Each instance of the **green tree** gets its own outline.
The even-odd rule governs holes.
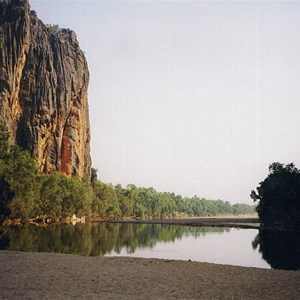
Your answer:
[[[97,181],[93,183],[93,189],[95,194],[95,198],[93,204],[93,208],[94,212],[98,214],[101,218],[106,218],[113,219],[120,218],[122,214],[119,203],[118,196],[114,188],[111,184],[108,185],[103,183],[99,181]]]
[[[255,201],[259,201],[257,208],[258,213],[262,223],[266,225],[278,225],[291,226],[300,225],[300,171],[292,163],[285,166],[282,164],[277,162],[271,164],[269,167],[269,173],[266,179],[259,184],[256,191],[252,191],[250,196]]]
[[[64,183],[65,179],[63,174],[57,172],[47,176],[44,176],[41,186],[40,193],[41,202],[40,207],[41,214],[52,217],[57,218],[62,216],[62,204],[64,199],[68,194],[67,188]]]
[[[9,153],[9,139],[10,135],[8,131],[5,130],[1,122],[0,124],[0,160],[2,160],[6,158]]]
[[[122,213],[122,217],[129,217],[133,216],[133,211],[134,203],[132,199],[126,195],[126,189],[125,189],[120,185],[122,184],[119,184],[114,187],[114,188],[117,194],[118,200],[119,200],[120,208]]]
[[[7,182],[4,178],[0,176],[0,222],[4,220],[5,218],[6,217],[10,215],[10,210],[8,206],[9,202],[13,199],[14,195],[14,193]]]
[[[9,133],[4,128],[2,124],[0,124],[0,195],[1,199],[0,201],[1,211],[0,215],[8,217],[26,219],[33,217],[38,212],[39,194],[40,181],[37,175],[37,166],[35,160],[31,157],[27,151],[21,150],[17,145],[9,145]]]
[[[5,160],[2,164],[0,173],[2,177],[7,183],[10,189],[14,194],[14,196],[8,204],[11,213],[11,217],[14,218],[26,219],[35,217],[39,212],[39,199],[40,179],[37,175],[37,168],[36,161],[31,157],[27,151],[21,150],[18,146],[12,145],[7,154]]]
[[[60,30],[59,25],[55,24],[48,24],[46,25],[48,28],[50,33],[54,35],[56,35],[61,29]]]
[[[92,203],[93,199],[93,194],[92,190],[83,183],[79,178],[75,177],[67,177],[63,175],[59,175],[61,176],[61,184],[66,191],[66,193],[62,200],[62,217],[71,217],[74,213],[79,217],[83,216],[87,216],[91,214]]]
[[[3,171],[5,164],[5,160],[8,156],[9,152],[9,144],[8,142],[9,138],[9,134],[4,128],[2,124],[0,122],[0,221],[10,214],[10,211],[8,207],[9,202],[11,201],[14,195],[13,191],[11,189],[9,184],[4,177]]]

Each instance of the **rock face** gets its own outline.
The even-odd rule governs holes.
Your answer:
[[[91,169],[90,146],[90,133],[87,94],[89,75],[87,64],[84,54],[80,48],[74,32],[68,29],[60,29],[56,26],[45,25],[30,8],[28,0],[7,0],[0,2],[0,120],[11,133],[11,141],[26,149],[37,158],[38,164],[41,171],[48,173],[58,170],[70,175],[77,175],[81,177],[90,177]]]

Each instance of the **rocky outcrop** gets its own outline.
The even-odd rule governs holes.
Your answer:
[[[90,177],[91,169],[90,146],[90,134],[87,93],[89,78],[87,63],[84,54],[80,48],[75,33],[68,29],[60,29],[56,26],[45,25],[30,8],[28,0],[9,0],[0,2],[0,119],[4,125],[11,133],[11,141],[26,149],[37,158],[38,164],[41,171],[48,173],[58,170],[70,175],[78,175],[82,177]]]

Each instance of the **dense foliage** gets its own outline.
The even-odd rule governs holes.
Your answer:
[[[255,201],[259,201],[257,208],[258,213],[262,223],[266,225],[300,226],[300,171],[292,164],[284,165],[278,162],[270,165],[269,168],[269,174],[265,180],[260,183],[259,187],[257,187],[257,192],[253,191],[251,193],[251,198]]]
[[[130,184],[126,188],[119,185],[105,184],[96,179],[96,171],[92,169],[92,178],[86,182],[75,177],[68,177],[58,172],[48,175],[39,172],[35,161],[27,151],[21,150],[17,145],[9,145],[9,135],[1,126],[0,131],[0,220],[7,218],[12,218],[24,220],[49,217],[55,220],[70,217],[75,213],[78,217],[85,216],[100,219],[109,219],[132,218],[147,219],[154,218],[158,219],[170,217],[189,216],[213,216],[221,214],[245,214],[254,213],[254,207],[244,204],[232,204],[219,200],[208,200],[195,196],[191,198],[184,198],[173,193],[158,192],[153,188],[140,188]]]

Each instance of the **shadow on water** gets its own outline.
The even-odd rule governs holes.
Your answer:
[[[122,248],[126,248],[127,253],[133,253],[139,248],[153,248],[159,242],[173,242],[185,236],[190,236],[199,237],[211,233],[222,233],[230,231],[230,228],[192,227],[168,225],[146,224],[122,224],[100,223],[90,223],[86,224],[78,223],[74,226],[71,224],[55,224],[45,227],[41,227],[34,225],[29,225],[17,227],[6,227],[0,228],[0,250],[36,252],[56,252],[61,253],[76,254],[84,256],[101,256],[113,252],[120,253]]]
[[[252,243],[254,249],[258,248],[262,255],[263,259],[269,263],[273,269],[292,270],[300,270],[300,236],[299,232],[284,232],[274,231],[260,230],[258,235],[255,238]]]

